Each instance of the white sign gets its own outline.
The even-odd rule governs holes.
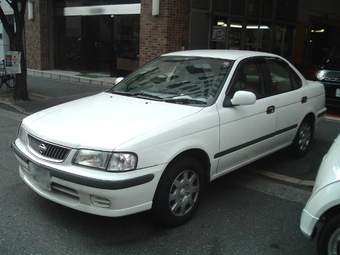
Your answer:
[[[15,74],[20,74],[21,72],[21,67],[20,63],[21,59],[21,52],[15,51],[8,51],[5,55],[5,64],[6,70],[8,73]]]

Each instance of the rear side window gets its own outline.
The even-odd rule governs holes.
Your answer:
[[[274,94],[287,92],[296,89],[300,88],[302,86],[302,82],[300,78],[296,73],[288,64],[283,61],[279,59],[267,59],[266,61],[270,74],[272,83],[270,86],[269,91],[270,89],[270,94]]]

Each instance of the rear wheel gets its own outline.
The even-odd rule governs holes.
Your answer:
[[[321,255],[327,255],[340,254],[340,215],[338,215],[326,222],[322,227],[319,235],[317,244],[318,254]]]
[[[204,177],[202,168],[198,161],[190,157],[181,157],[167,167],[158,185],[153,202],[153,208],[152,210],[155,217],[158,221],[164,225],[172,227],[178,226],[188,221],[193,216],[197,209],[201,200],[203,189]]]
[[[7,87],[12,88],[14,87],[15,83],[15,79],[14,75],[7,75],[9,76],[5,78],[7,78],[6,81]]]
[[[301,157],[305,155],[308,150],[310,146],[310,144],[313,134],[314,129],[313,126],[312,120],[309,118],[305,118],[302,122],[291,146],[291,150],[294,156],[299,157]]]

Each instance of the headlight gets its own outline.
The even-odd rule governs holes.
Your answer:
[[[324,70],[319,70],[318,72],[317,70],[317,75],[316,76],[318,80],[324,80],[326,75],[326,71]]]
[[[99,151],[85,150],[79,150],[75,157],[74,162],[75,164],[102,169],[106,169],[106,167],[111,156],[111,153],[103,152]]]
[[[121,171],[132,170],[136,168],[137,162],[137,157],[135,154],[129,153],[113,153],[107,169],[109,171]]]
[[[136,169],[137,161],[137,156],[132,153],[114,153],[98,151],[88,150],[79,150],[75,156],[74,161],[72,161],[76,164],[96,168],[109,171],[125,171],[132,170]]]
[[[18,129],[18,137],[21,142],[26,145],[27,145],[27,131],[23,124],[20,124],[20,125]]]

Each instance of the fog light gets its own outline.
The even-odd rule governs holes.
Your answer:
[[[91,196],[91,201],[94,206],[105,208],[109,208],[111,205],[111,204],[110,200],[109,200],[105,198],[95,196]]]

